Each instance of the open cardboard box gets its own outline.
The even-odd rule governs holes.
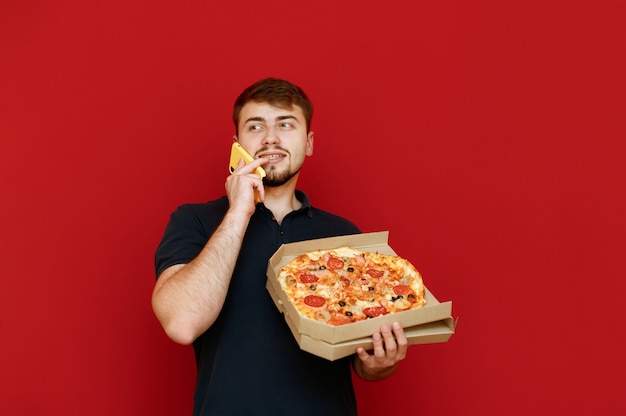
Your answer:
[[[388,232],[382,232],[358,234],[311,240],[282,245],[269,260],[267,272],[267,289],[278,309],[283,313],[288,324],[301,349],[330,360],[337,359],[354,353],[359,345],[367,349],[372,347],[371,334],[379,330],[383,323],[399,322],[403,327],[409,341],[409,345],[447,341],[454,332],[455,324],[451,317],[452,301],[440,303],[426,287],[425,290],[426,303],[423,308],[381,316],[363,321],[338,326],[334,326],[302,317],[296,310],[280,286],[277,277],[281,267],[300,254],[321,249],[330,249],[345,246],[353,247],[362,251],[375,252],[391,255],[397,255],[388,244]]]

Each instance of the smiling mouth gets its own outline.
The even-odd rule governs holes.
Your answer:
[[[270,155],[268,155],[260,156],[260,158],[271,160],[274,159],[278,159],[282,157],[284,157],[284,155],[274,154]]]

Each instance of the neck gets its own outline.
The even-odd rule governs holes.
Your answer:
[[[264,204],[273,214],[276,221],[280,224],[285,216],[289,213],[300,208],[302,204],[297,199],[295,195],[295,180],[293,184],[289,183],[279,187],[265,187],[265,195]]]

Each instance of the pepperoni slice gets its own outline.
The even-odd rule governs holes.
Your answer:
[[[384,275],[384,271],[382,271],[374,269],[368,269],[366,273],[367,274],[374,278],[379,278],[383,276]]]
[[[332,256],[327,260],[327,264],[330,270],[336,270],[343,269],[344,265],[344,262],[340,259]]]
[[[319,279],[316,275],[308,273],[302,273],[299,277],[302,283],[312,283],[318,281]]]
[[[409,286],[402,284],[400,284],[393,287],[393,292],[397,295],[405,295],[411,292],[411,290]]]
[[[368,317],[372,318],[377,316],[384,315],[388,313],[385,307],[381,306],[373,306],[375,307],[371,307],[363,309],[363,313]]]
[[[320,307],[325,304],[325,299],[322,297],[314,295],[309,295],[304,298],[304,303],[309,306],[314,307]]]

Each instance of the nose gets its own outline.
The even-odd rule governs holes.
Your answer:
[[[266,130],[266,134],[263,138],[263,144],[275,144],[280,142],[280,139],[275,128],[271,127]]]

